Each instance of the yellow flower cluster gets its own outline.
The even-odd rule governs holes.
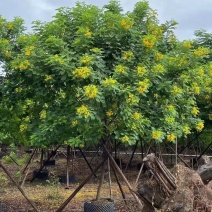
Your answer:
[[[26,48],[25,54],[26,56],[30,56],[31,55],[31,51],[35,48],[34,46],[30,46],[27,50]]]
[[[152,133],[152,139],[156,140],[160,139],[163,134],[162,131],[158,130],[153,130]]]
[[[129,137],[126,135],[122,137],[121,140],[123,143],[128,143],[129,141]]]
[[[148,80],[149,79],[145,79],[147,80],[141,81],[137,84],[139,84],[138,91],[140,94],[143,94],[147,89],[149,85]]]
[[[153,48],[153,46],[154,46],[156,41],[156,37],[153,35],[146,35],[143,39],[143,43],[145,47],[149,49]]]
[[[208,55],[209,53],[209,49],[204,47],[199,47],[195,50],[194,51],[194,55],[198,56],[202,56],[203,57]]]
[[[157,74],[161,74],[165,72],[165,69],[163,65],[159,64],[158,64],[154,66],[153,67],[152,72]]]
[[[50,75],[46,75],[45,77],[45,81],[48,81],[52,79],[52,76]]]
[[[107,118],[108,117],[111,117],[113,115],[113,111],[112,110],[108,110],[106,113]]]
[[[99,53],[101,53],[103,51],[99,48],[92,48],[91,51],[98,54]]]
[[[212,76],[212,70],[210,70],[209,73],[210,76]]]
[[[183,130],[186,136],[187,135],[191,133],[189,126],[185,125],[187,126],[184,126]]]
[[[95,98],[96,97],[98,92],[98,87],[97,89],[96,85],[91,85],[93,84],[86,86],[84,86],[85,94],[88,98]]]
[[[120,73],[125,73],[126,69],[126,67],[120,64],[121,65],[117,65],[115,68],[115,72]]]
[[[77,114],[81,116],[85,116],[83,117],[88,118],[90,115],[90,111],[87,106],[83,105],[81,107],[77,108]]]
[[[193,83],[192,86],[192,90],[194,94],[199,95],[200,93],[200,87],[196,84],[198,83]]]
[[[168,134],[167,137],[167,141],[171,142],[175,140],[176,138],[175,134],[171,133],[173,134]]]
[[[20,63],[19,68],[22,70],[27,70],[25,69],[29,68],[30,64],[28,60],[24,60],[24,61]]]
[[[28,128],[27,125],[23,124],[21,124],[19,128],[20,132],[22,132],[26,130]]]
[[[201,120],[200,123],[199,121],[195,127],[197,131],[202,131],[203,127],[204,129],[204,124]]]
[[[189,49],[192,48],[192,45],[190,41],[184,41],[182,44],[183,46]]]
[[[141,116],[141,114],[137,112],[136,111],[133,115],[133,119],[135,120],[139,120]]]
[[[201,77],[205,75],[203,74],[205,74],[203,69],[201,68],[196,71],[197,76]]]
[[[59,54],[55,54],[54,57],[54,61],[60,63],[58,64],[63,64],[64,62],[64,60],[59,56],[57,55]]]
[[[24,89],[20,88],[17,88],[14,90],[18,93],[19,93]]]
[[[194,115],[197,115],[199,112],[198,108],[196,107],[192,107],[191,113]]]
[[[46,117],[46,110],[42,110],[40,113],[40,119],[45,119]]]
[[[8,23],[7,28],[11,30],[15,29],[14,28],[14,25],[12,23]]]
[[[93,58],[91,56],[85,55],[82,57],[81,56],[80,62],[85,64],[89,64],[92,60]]]
[[[10,58],[12,54],[11,53],[10,51],[6,51],[5,50],[4,55],[6,58]]]
[[[113,85],[117,83],[118,82],[114,79],[110,77],[111,78],[106,78],[103,82],[103,86],[106,87],[112,86]]]
[[[135,22],[133,22],[128,18],[124,18],[126,19],[122,19],[121,22],[121,26],[125,29],[127,30],[131,28],[134,23]]]
[[[133,52],[131,51],[126,51],[125,53],[124,51],[123,59],[126,60],[131,60],[133,56]]]
[[[174,85],[173,88],[172,93],[174,94],[178,94],[182,92],[181,88],[177,87],[179,86]]]
[[[72,126],[76,126],[78,123],[78,121],[76,120],[74,120],[71,122]]]
[[[173,125],[175,123],[175,119],[176,118],[167,116],[166,118],[165,116],[165,122],[170,125]]]
[[[133,94],[129,94],[128,98],[126,100],[127,103],[131,105],[135,105],[138,101],[138,100]]]
[[[72,72],[75,77],[80,78],[84,78],[82,79],[88,78],[91,74],[91,70],[87,67],[80,67],[76,69]]]
[[[137,75],[141,77],[145,75],[147,71],[145,67],[139,66],[137,68]]]
[[[158,52],[155,54],[156,61],[158,61],[162,60],[164,56],[162,56],[164,55]]]
[[[84,35],[87,37],[90,37],[92,33],[88,30],[87,30]]]

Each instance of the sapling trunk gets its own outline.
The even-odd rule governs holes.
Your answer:
[[[66,189],[70,188],[69,187],[69,173],[70,159],[70,145],[68,145],[67,148],[67,160],[66,175]]]
[[[100,196],[103,184],[104,180],[105,169],[105,165],[103,163],[102,168],[100,178],[99,184],[97,192],[96,198],[97,202],[100,198]]]

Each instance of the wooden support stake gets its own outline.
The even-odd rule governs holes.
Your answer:
[[[7,167],[3,167],[5,166],[0,162],[0,166],[4,171],[10,179],[16,186],[21,193],[28,202],[35,210],[36,212],[40,212],[39,211],[33,203],[34,202],[30,202],[32,201],[28,198],[23,190],[19,185],[13,178],[6,168]]]
[[[94,174],[95,173],[99,170],[100,167],[104,164],[107,159],[108,158],[104,158],[102,162],[98,165],[88,177],[78,186],[75,190],[68,198],[56,211],[57,212],[61,212],[67,205],[75,196],[82,188],[90,179]]]
[[[81,148],[78,148],[83,157],[86,162],[88,166],[91,171],[92,173],[93,171],[93,170],[91,166],[83,152]],[[94,174],[95,178],[97,178],[97,176],[98,175]]]
[[[130,184],[119,167],[115,161],[106,147],[102,142],[103,148],[104,146],[105,151],[107,154],[110,160],[114,167],[117,171],[122,177],[129,189],[131,193],[139,205],[141,209],[142,207],[143,209],[143,206],[139,199],[133,191],[132,193],[133,189],[132,186]]]

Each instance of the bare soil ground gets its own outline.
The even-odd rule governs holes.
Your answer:
[[[70,174],[75,176],[77,180],[76,183],[70,184],[70,189],[65,189],[65,184],[60,184],[58,181],[58,175],[65,175],[66,171],[66,158],[63,156],[56,156],[56,165],[45,167],[48,169],[50,177],[49,181],[39,180],[37,179],[32,182],[26,181],[23,187],[23,189],[29,199],[35,204],[39,211],[44,212],[53,212],[59,207],[91,172],[83,158],[76,158],[70,167]],[[164,202],[163,207],[159,211],[167,212],[176,211],[183,212],[181,211],[212,212],[212,187],[210,182],[207,186],[203,184],[198,174],[194,171],[186,168],[182,165],[179,164],[172,169],[172,172],[176,178],[176,181],[178,188],[171,198]],[[22,195],[20,192],[8,178],[1,168],[0,170],[0,203],[3,212],[30,212],[34,211],[33,209]],[[134,199],[129,190],[123,181],[120,176],[119,176],[124,192],[125,192],[128,206],[124,203],[121,193],[113,175],[111,171],[112,181],[112,198],[115,203],[115,212],[135,212],[142,211],[149,212],[146,209],[142,210],[138,207],[137,203]],[[83,208],[84,202],[95,199],[98,185],[98,179],[92,177],[90,181],[85,185],[63,211],[66,212],[82,212]],[[13,163],[6,165],[2,159],[2,162],[16,180],[18,182],[24,179],[20,174],[20,168]],[[135,164],[124,173],[135,190],[137,189],[134,184],[138,173],[135,160]],[[103,189],[101,193],[101,198],[109,198],[109,194],[108,171],[105,175],[105,180],[103,185]],[[38,156],[30,166],[30,172],[39,167]],[[101,157],[97,156],[91,163],[94,168],[101,162]],[[125,163],[126,163],[129,157],[123,158]],[[100,170],[96,175],[100,176]],[[30,179],[30,173],[28,177]]]
[[[39,211],[46,212],[56,211],[56,210],[91,172],[83,158],[76,158],[70,168],[70,175],[74,175],[76,179],[76,183],[71,183],[69,189],[65,189],[65,184],[58,183],[58,175],[65,175],[66,171],[66,158],[62,157],[56,157],[56,165],[45,167],[48,169],[50,177],[48,181],[36,179],[32,182],[26,181],[23,187],[23,189],[29,199],[35,204]],[[8,178],[1,168],[0,171],[0,200],[3,212],[35,211],[33,209],[12,182]],[[90,181],[85,185],[63,211],[66,212],[83,211],[83,206],[85,201],[88,201],[96,198],[96,194],[98,186],[98,178],[92,177]],[[138,212],[135,200],[122,180],[120,176],[119,177],[125,193],[128,205],[127,208],[124,202],[119,188],[111,171],[112,182],[111,186],[112,192],[112,198],[114,201],[116,211],[124,212],[129,210]],[[21,182],[25,176],[20,176],[20,168],[13,163],[11,164],[5,164],[3,163],[8,170],[17,181]],[[105,175],[105,179],[101,195],[102,198],[109,198],[109,194],[108,171]],[[126,173],[127,178],[133,183],[137,177],[138,170],[129,169]],[[37,159],[30,165],[30,171],[27,177],[30,180],[32,175],[31,171],[40,167]],[[96,157],[92,162],[93,167],[97,166],[102,161],[101,157]],[[99,170],[97,176],[101,175]]]

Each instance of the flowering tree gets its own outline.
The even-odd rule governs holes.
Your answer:
[[[201,61],[208,53],[208,49],[203,47],[194,48],[190,41],[178,42],[172,30],[176,23],[170,22],[160,25],[158,21],[156,12],[150,8],[147,2],[138,2],[132,12],[124,13],[117,1],[112,1],[102,8],[78,2],[74,8],[60,8],[52,21],[48,23],[34,22],[33,34],[22,34],[22,23],[19,18],[11,22],[1,19],[0,53],[6,74],[2,89],[2,95],[7,108],[18,117],[18,133],[30,140],[30,144],[37,146],[46,146],[58,143],[65,143],[74,146],[83,146],[85,142],[90,145],[97,142],[101,139],[108,141],[116,139],[127,145],[132,145],[141,137],[158,142],[165,140],[172,142],[178,137],[189,134],[195,127],[199,132],[203,129],[204,123],[198,116],[199,110],[197,106],[196,99],[205,83],[205,78],[212,73],[207,66],[201,66]]]

